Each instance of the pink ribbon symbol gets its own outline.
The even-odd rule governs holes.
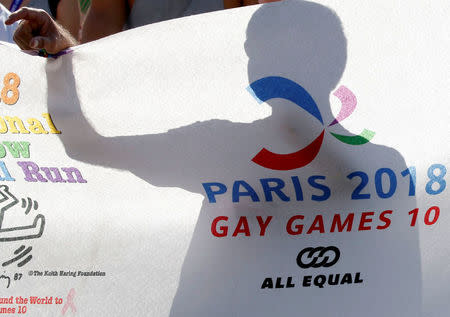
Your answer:
[[[76,308],[73,302],[73,301],[75,294],[75,290],[72,288],[67,296],[66,302],[62,310],[62,313],[64,316],[69,307],[71,308],[72,312],[76,313]]]
[[[328,126],[332,126],[342,121],[351,115],[355,109],[357,105],[357,102],[356,97],[348,88],[344,86],[340,86],[333,94],[335,96],[341,101],[342,105],[341,109],[339,113],[332,123]]]

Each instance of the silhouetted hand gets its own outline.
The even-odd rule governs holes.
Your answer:
[[[17,21],[22,20],[14,34],[14,39],[18,46],[23,50],[34,50],[44,49],[51,54],[55,54],[69,47],[77,45],[77,41],[61,26],[50,17],[45,11],[31,8],[21,8],[21,9],[11,14],[4,24],[10,25]]]

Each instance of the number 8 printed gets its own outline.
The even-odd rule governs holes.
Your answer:
[[[20,84],[20,79],[18,75],[14,73],[9,73],[4,76],[3,83],[4,87],[1,91],[1,98],[5,104],[9,105],[13,105],[14,104],[18,101],[19,97],[19,92],[18,87]],[[12,96],[8,96],[8,92],[12,92]]]

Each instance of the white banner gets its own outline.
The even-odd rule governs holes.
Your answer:
[[[122,33],[79,47],[55,60],[32,56],[1,45],[0,188],[0,314],[39,316],[316,316],[324,317],[397,316],[445,317],[450,309],[449,185],[450,152],[449,135],[450,39],[448,35],[450,3],[446,1],[343,2],[330,0],[319,3],[288,1],[219,12],[160,23]]]

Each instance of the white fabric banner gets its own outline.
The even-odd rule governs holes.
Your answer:
[[[322,317],[399,316],[446,317],[450,308],[449,179],[450,158],[449,133],[450,66],[449,1],[395,1],[328,1],[314,2],[288,1],[183,18],[128,31],[80,47],[56,59],[44,59],[1,46],[0,187],[0,313],[36,316],[318,316]]]

